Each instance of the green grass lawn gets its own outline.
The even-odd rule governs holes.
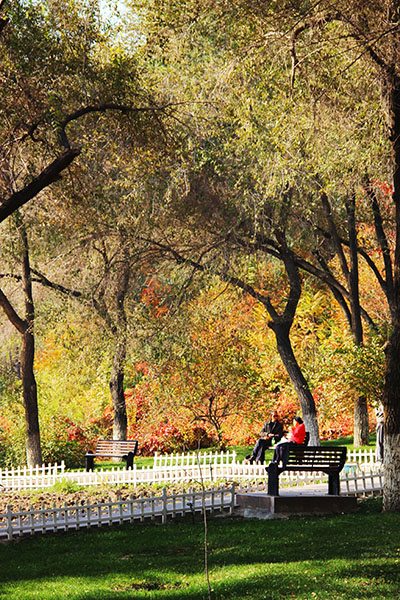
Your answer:
[[[214,599],[293,600],[392,600],[400,598],[400,515],[376,512],[376,500],[369,503],[374,507],[351,515],[266,521],[246,520],[239,518],[211,518],[208,523],[210,581]],[[99,600],[112,599],[166,599],[199,600],[207,597],[207,586],[204,571],[204,537],[202,519],[198,516],[193,524],[190,520],[175,521],[163,526],[155,523],[135,524],[113,529],[106,528],[67,534],[63,533],[0,544],[0,597],[12,600],[49,599]]]

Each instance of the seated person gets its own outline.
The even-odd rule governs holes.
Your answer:
[[[282,437],[279,441],[275,443],[275,448],[276,446],[276,445],[288,442],[290,441],[290,436],[288,431],[284,430],[283,432],[283,436]]]
[[[274,454],[272,461],[278,463],[282,462],[284,467],[287,461],[288,453],[291,444],[300,444],[300,445],[304,443],[306,433],[305,426],[301,417],[295,417],[293,421],[293,427],[289,441],[282,441],[278,443],[275,449]]]
[[[283,425],[276,410],[271,415],[270,421],[264,423],[263,427],[260,433],[260,437],[254,447],[251,455],[246,456],[245,461],[251,464],[255,462],[258,464],[264,464],[265,456],[265,452],[272,444],[274,438],[276,443],[283,437]]]

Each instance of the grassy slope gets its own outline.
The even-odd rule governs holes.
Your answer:
[[[356,514],[333,517],[299,518],[282,521],[262,521],[225,518],[209,519],[209,566],[213,597],[218,599],[319,600],[393,600],[400,597],[400,514],[385,514],[365,510]],[[199,516],[194,524],[187,520],[172,522],[164,526],[153,524],[137,524],[117,529],[106,529],[25,539],[18,543],[0,545],[0,596],[12,600],[38,598],[42,600],[64,598],[77,600],[132,599],[163,599],[198,600],[208,597],[204,571],[203,525]]]

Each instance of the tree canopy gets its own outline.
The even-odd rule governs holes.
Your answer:
[[[368,409],[381,400],[385,407],[385,508],[397,510],[400,504],[400,403],[398,379],[400,348],[400,251],[400,146],[399,1],[371,1],[265,2],[190,0],[128,0],[124,19],[102,17],[102,4],[94,0],[43,3],[2,1],[0,27],[0,219],[2,230],[1,307],[21,334],[39,332],[39,347],[63,353],[50,329],[69,328],[88,319],[94,326],[93,356],[101,362],[101,381],[110,381],[115,437],[123,437],[150,416],[160,428],[163,422],[184,423],[185,431],[214,431],[221,445],[235,418],[254,432],[261,405],[280,402],[292,385],[313,443],[319,444],[321,419],[347,403],[355,406],[355,438],[362,444],[368,439]],[[104,393],[92,411],[108,427]],[[51,367],[38,360],[38,371],[49,386]],[[31,342],[31,391],[33,387],[34,338]]]

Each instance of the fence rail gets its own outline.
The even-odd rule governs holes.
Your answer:
[[[163,524],[169,518],[174,518],[179,515],[192,514],[205,510],[211,512],[227,510],[231,514],[235,505],[235,485],[228,488],[216,488],[205,492],[188,490],[178,494],[168,495],[165,487],[161,496],[153,496],[145,498],[131,498],[118,501],[91,504],[88,502],[84,505],[43,507],[39,509],[34,509],[13,511],[9,504],[5,513],[0,514],[0,538],[12,539],[26,534],[31,535],[38,533],[44,534],[53,532],[107,525],[120,524],[124,522],[129,522],[160,519]]]
[[[155,453],[153,468],[158,469],[178,467],[182,468],[189,467],[196,467],[200,464],[201,467],[206,467],[210,465],[218,466],[220,465],[237,464],[237,453],[234,451],[223,451],[219,452],[211,451],[209,452],[201,452],[181,453],[161,454]]]
[[[174,518],[179,515],[194,514],[204,509],[209,512],[226,511],[231,515],[236,505],[236,489],[234,483],[230,488],[222,487],[211,489],[204,492],[190,490],[181,493],[168,495],[165,487],[161,496],[134,498],[90,504],[91,503],[48,507],[14,510],[8,505],[6,512],[0,515],[0,538],[12,539],[24,535],[44,534],[53,532],[130,522],[159,519],[164,524],[168,518]],[[341,480],[341,495],[349,495],[364,496],[381,494],[384,480],[382,473],[370,472],[353,473],[349,471]],[[237,492],[266,491],[265,478],[257,483],[244,482],[238,487]],[[321,482],[327,476],[321,473]]]
[[[371,495],[381,495],[383,491],[384,479],[384,475],[382,471],[378,471],[373,468],[370,472],[364,471],[356,473],[346,472],[340,481],[341,485],[341,495],[352,495],[363,496],[363,497]]]
[[[265,465],[251,465],[238,462],[236,452],[215,452],[162,455],[155,454],[153,467],[138,468],[136,464],[130,470],[123,467],[115,467],[109,470],[98,468],[93,472],[77,471],[66,471],[64,463],[52,465],[44,465],[33,469],[25,467],[16,469],[0,470],[0,484],[3,489],[12,490],[19,490],[36,489],[50,487],[63,480],[86,486],[92,485],[115,484],[136,486],[146,484],[180,481],[185,482],[200,480],[216,481],[221,480],[245,480],[266,479]],[[357,450],[349,452],[344,471],[349,471],[353,474],[365,470],[368,474],[372,470],[380,471],[381,465],[375,462],[375,453],[371,450]],[[295,484],[301,483],[306,484],[318,481],[322,475],[318,473],[305,473],[283,472],[280,478],[282,483]]]
[[[1,488],[13,490],[30,489],[49,487],[53,485],[65,475],[65,464],[63,460],[60,464],[45,464],[34,467],[29,467],[25,466],[16,468],[4,469],[0,469],[0,484]]]
[[[347,463],[356,463],[360,465],[366,464],[371,465],[377,464],[375,450],[371,449],[355,449],[353,450],[348,450],[347,455]]]

